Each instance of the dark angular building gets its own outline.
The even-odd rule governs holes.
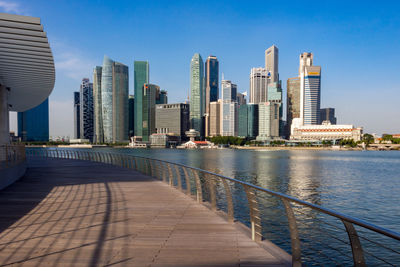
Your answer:
[[[156,104],[167,104],[168,102],[167,91],[163,90],[157,90],[156,95]]]
[[[337,120],[335,116],[335,109],[333,108],[322,108],[324,109],[320,109],[320,120],[319,124],[322,124],[322,122],[327,121],[329,121],[332,125],[336,125],[337,124]]]
[[[49,103],[47,98],[43,103],[36,107],[24,112],[18,112],[18,135],[22,141],[45,141],[45,142],[49,141]]]
[[[80,112],[80,92],[74,92],[74,138],[76,139],[80,139],[81,137],[81,126],[80,117],[81,119]]]
[[[259,108],[258,104],[248,104],[246,105],[248,110],[247,114],[248,118],[248,137],[252,139],[254,139],[258,136],[259,132]]]
[[[300,79],[299,77],[295,77],[293,78],[289,78],[287,81],[287,129],[286,131],[290,134],[292,121],[295,118],[300,118]]]

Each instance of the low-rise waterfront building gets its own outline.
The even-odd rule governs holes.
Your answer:
[[[355,127],[352,125],[334,125],[328,122],[323,123],[325,124],[319,125],[305,125],[294,128],[293,134],[291,136],[292,140],[329,140],[352,139],[355,141],[360,141],[362,137],[363,132],[363,128],[359,127]]]

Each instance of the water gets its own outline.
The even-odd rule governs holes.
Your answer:
[[[160,159],[196,167],[255,184],[268,189],[286,194],[372,223],[400,233],[400,151],[261,151],[224,149],[220,150],[126,149],[95,148],[99,151],[110,151]],[[335,262],[347,265],[352,263],[350,247],[339,240],[349,241],[341,221],[303,208],[297,208],[295,212],[302,241],[303,260],[309,265],[327,265]],[[264,237],[270,240],[290,252],[290,240],[285,213],[281,201],[266,195],[258,196],[261,211]],[[398,250],[399,244],[381,236],[356,228],[361,236],[367,238],[361,240],[364,249],[372,254],[388,258],[396,265],[400,265],[400,255],[381,248],[367,239],[385,244]],[[243,206],[235,209],[236,217],[248,224],[248,211],[244,194],[239,190],[234,190],[236,204]],[[367,264],[372,265],[385,265],[381,260],[366,254]],[[321,250],[328,255],[320,255]]]

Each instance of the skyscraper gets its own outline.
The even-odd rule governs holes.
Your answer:
[[[22,141],[49,141],[49,103],[47,98],[44,102],[37,106],[31,109],[24,112],[18,112],[18,135]]]
[[[142,115],[142,140],[145,141],[149,141],[149,136],[154,133],[156,133],[155,120],[155,116],[156,94],[156,90],[160,90],[159,86],[152,84],[144,84],[143,89]]]
[[[93,91],[94,113],[94,142],[99,143],[103,143],[104,141],[103,129],[102,108],[101,82],[102,76],[102,67],[97,65],[94,69],[93,74]]]
[[[279,137],[279,103],[271,102],[258,103],[259,109],[259,121],[258,128],[259,132],[258,133],[257,140],[263,141],[270,140],[274,138]]]
[[[205,65],[205,115],[204,119],[205,125],[205,136],[210,136],[210,102],[214,102],[218,100],[219,88],[218,89],[219,81],[219,64],[218,59],[214,56],[210,55],[207,59]]]
[[[266,69],[264,68],[253,68],[251,69],[250,78],[250,90],[249,103],[253,103],[257,104],[261,102],[266,102],[267,100],[268,84],[268,73]]]
[[[210,103],[210,125],[209,136],[217,136],[221,135],[221,123],[220,125],[221,117],[221,108],[222,100],[217,100],[219,101],[211,102]]]
[[[74,92],[74,138],[76,139],[80,139],[81,137],[81,124],[80,119],[81,121],[80,110],[80,92]]]
[[[248,109],[246,104],[243,104],[238,107],[238,136],[241,137],[247,137],[248,135]]]
[[[304,79],[304,125],[314,125],[319,124],[320,118],[320,94],[321,72],[321,66],[310,66],[305,68]]]
[[[207,59],[205,65],[205,86],[206,100],[205,98],[206,104],[205,113],[209,113],[209,103],[217,101],[219,96],[219,87],[218,89],[219,81],[219,63],[217,57],[210,55]]]
[[[197,53],[195,53],[191,60],[190,73],[190,120],[191,128],[203,134],[203,119],[205,103],[204,74],[204,64],[201,56]]]
[[[236,102],[237,100],[237,85],[228,80],[222,80],[222,85],[221,83],[222,91],[222,97],[223,101],[232,101]]]
[[[102,115],[104,141],[109,143],[113,142],[112,129],[113,106],[112,108],[113,101],[113,97],[112,95],[113,91],[112,78],[112,69],[113,61],[108,57],[104,55],[102,71],[101,88]]]
[[[135,97],[134,104],[134,113],[135,119],[134,136],[143,136],[143,123],[142,112],[143,106],[142,108],[143,98],[143,88],[144,84],[149,83],[149,61],[134,61],[134,93]]]
[[[156,132],[159,134],[168,134],[176,136],[185,137],[185,132],[189,130],[189,104],[178,103],[176,104],[160,104],[156,105],[156,117],[155,121],[156,125]]]
[[[238,123],[237,110],[237,102],[235,101],[224,101],[222,102],[221,123],[221,136],[237,136]]]
[[[129,95],[129,128],[129,137],[134,136],[134,97],[133,95]]]
[[[280,81],[278,82],[273,82],[269,83],[268,88],[268,101],[270,102],[277,103],[279,106],[278,112],[279,124],[279,136],[283,136],[284,134],[284,126],[282,118],[283,114],[282,94],[282,89]]]
[[[248,138],[254,139],[258,136],[259,128],[259,105],[257,104],[247,104],[248,112],[247,111],[248,121],[248,128],[247,126],[248,132]]]
[[[112,127],[113,131],[112,133],[112,137],[113,142],[121,142],[129,140],[129,79],[129,73],[128,66],[118,62],[113,62],[112,75],[112,90],[113,100],[112,107],[113,105],[112,114]]]
[[[122,142],[128,140],[128,129],[129,125],[128,118],[128,93],[129,95],[128,67],[123,64],[116,62],[105,56],[103,62],[101,82],[101,103],[102,121],[104,138],[104,142]]]
[[[238,104],[238,106],[245,104],[246,104],[246,100],[245,96],[247,95],[247,92],[243,93],[237,93],[236,100]]]
[[[278,48],[274,45],[270,46],[265,52],[265,68],[268,74],[269,74],[270,80],[272,82],[279,82],[278,63]]]
[[[289,130],[290,130],[293,118],[300,118],[300,79],[299,77],[295,77],[293,78],[289,78],[287,81],[287,126]]]
[[[89,78],[83,78],[80,87],[80,138],[85,139],[89,139],[90,142],[93,142],[93,117],[94,113],[93,108],[93,84],[89,82]]]
[[[299,69],[300,89],[299,106],[300,114],[299,118],[292,118],[290,129],[292,135],[294,129],[304,125],[317,125],[320,121],[320,116],[321,74],[321,66],[313,66],[313,53],[301,53],[299,59]]]

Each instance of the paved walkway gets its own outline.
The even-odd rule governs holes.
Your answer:
[[[179,191],[172,189],[166,184],[134,171],[98,163],[70,160],[35,160],[29,162],[29,168],[25,176],[16,183],[0,192],[0,266],[165,266],[282,266],[283,261],[255,243],[234,225],[230,224],[210,210]]]

